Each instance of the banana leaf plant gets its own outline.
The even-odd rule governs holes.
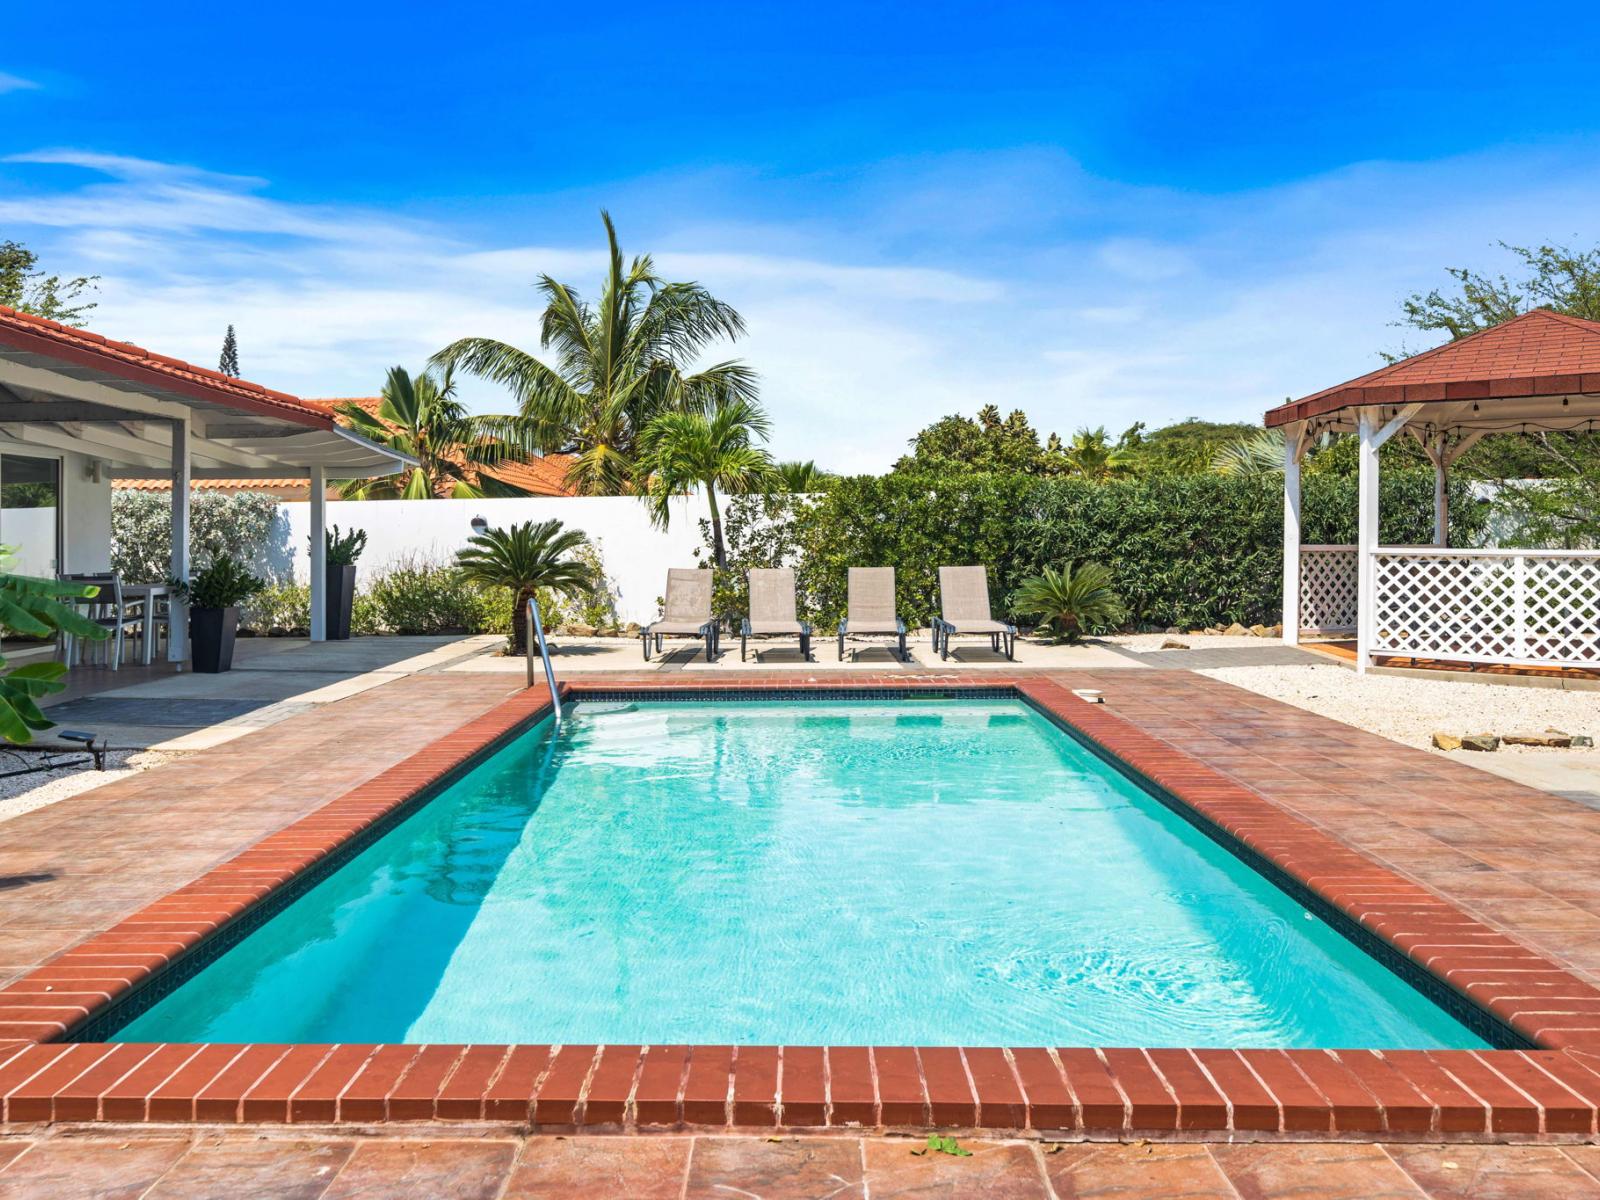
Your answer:
[[[104,640],[110,633],[87,618],[68,601],[93,598],[99,591],[94,585],[77,584],[0,572],[0,628],[19,636],[47,638],[61,631],[88,640]],[[5,658],[0,655],[0,738],[18,744],[30,743],[34,732],[54,726],[44,715],[37,702],[39,698],[62,691],[66,685],[59,680],[68,668],[61,662],[41,662],[8,669]]]

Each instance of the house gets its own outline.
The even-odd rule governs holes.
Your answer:
[[[483,470],[483,474],[532,496],[569,497],[579,494],[566,480],[573,455],[553,454],[524,461],[505,463]],[[231,493],[262,492],[288,500],[300,500],[306,497],[307,482],[305,478],[265,479],[231,478],[194,481],[196,490],[213,490]],[[337,416],[334,410],[342,404],[355,404],[375,414],[382,397],[350,397],[346,398],[305,398],[301,402]],[[117,479],[116,488],[150,492],[167,492],[171,482],[163,476]],[[337,499],[337,489],[329,489],[327,499]],[[469,477],[475,478],[478,472],[469,470]]]
[[[413,460],[343,429],[324,406],[123,342],[0,306],[0,543],[13,547],[12,571],[38,575],[110,569],[111,493],[114,479],[162,477],[170,491],[173,515],[173,575],[189,578],[188,519],[192,481],[252,479],[277,484],[306,479],[310,494],[313,537],[312,638],[320,641],[325,631],[325,573],[321,568],[326,480],[392,474],[415,464]],[[187,651],[183,613],[175,611],[169,655],[181,661]]]

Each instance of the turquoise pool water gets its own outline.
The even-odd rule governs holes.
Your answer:
[[[1016,701],[666,702],[575,708],[558,735],[549,721],[520,737],[119,1031],[119,1041],[923,1044],[1328,1047],[1481,1047],[1481,1039],[1025,705]]]

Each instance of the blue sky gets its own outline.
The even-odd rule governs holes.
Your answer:
[[[1502,266],[1496,240],[1600,242],[1600,114],[1590,83],[1600,18],[1582,5],[1331,6],[827,4],[480,8],[355,4],[245,8],[78,6],[70,23],[46,5],[9,13],[0,55],[0,236],[28,241],[56,268],[105,276],[95,329],[210,364],[226,323],[237,325],[246,376],[304,395],[372,393],[392,361],[416,366],[449,338],[480,332],[535,346],[534,276],[544,270],[591,290],[599,269],[599,207],[611,208],[629,251],[652,251],[667,274],[698,278],[744,311],[752,335],[735,349],[762,371],[778,452],[848,469],[884,467],[929,419],[989,402],[1025,408],[1043,430],[1199,415],[1234,419],[1373,367],[1377,350],[1408,342],[1392,325],[1400,295],[1441,282],[1445,265]],[[468,398],[486,411],[501,401],[481,385]]]

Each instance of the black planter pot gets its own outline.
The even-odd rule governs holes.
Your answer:
[[[189,631],[192,668],[196,673],[219,673],[230,669],[234,651],[239,612],[238,607],[218,608],[196,608],[189,611]]]
[[[326,570],[326,636],[328,640],[346,640],[350,638],[356,574],[356,565],[327,565]]]

